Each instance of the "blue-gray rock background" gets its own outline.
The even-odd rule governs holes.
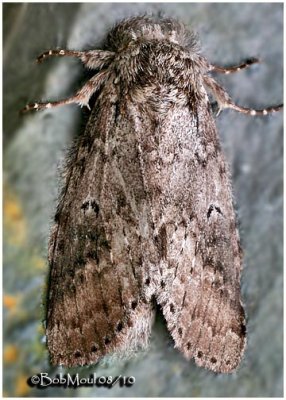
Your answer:
[[[75,49],[96,48],[109,27],[124,17],[161,11],[167,16],[177,17],[200,34],[203,54],[213,62],[224,65],[236,63],[251,56],[259,56],[264,63],[233,75],[217,77],[238,104],[260,108],[281,102],[283,95],[283,3],[41,3],[7,3],[3,5],[4,122],[4,276],[4,395],[23,397],[120,397],[222,397],[276,397],[283,396],[283,266],[282,262],[283,190],[282,185],[283,147],[283,112],[267,117],[251,117],[228,111],[223,112],[216,120],[224,150],[231,167],[245,259],[245,266],[242,278],[242,291],[248,319],[248,345],[241,368],[233,375],[217,375],[199,368],[191,361],[186,361],[173,346],[161,316],[157,318],[153,331],[149,351],[129,360],[70,370],[52,368],[49,364],[42,324],[44,313],[42,303],[48,272],[46,257],[49,232],[58,194],[59,167],[74,137],[82,131],[86,113],[72,105],[18,117],[18,110],[28,102],[58,99],[71,94],[88,78],[77,59],[51,59],[40,65],[35,64],[34,60],[41,52],[55,47]],[[79,373],[83,378],[94,372],[100,375],[133,375],[137,382],[131,387],[69,389],[52,387],[41,390],[27,385],[27,377],[46,371],[52,376],[59,372]]]

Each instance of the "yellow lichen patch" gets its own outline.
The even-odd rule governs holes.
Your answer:
[[[21,397],[25,396],[29,393],[30,389],[27,382],[28,377],[23,375],[20,375],[17,379],[16,381],[15,394],[17,397]]]
[[[7,233],[7,239],[10,243],[18,245],[24,244],[27,232],[26,231],[26,223],[21,205],[19,201],[16,197],[11,191],[10,189],[7,189],[7,185],[5,185],[4,190],[4,226]]]
[[[4,294],[3,297],[3,304],[7,309],[11,310],[15,309],[17,305],[19,300],[18,296],[8,295],[9,294]]]
[[[4,348],[4,352],[3,356],[4,362],[8,364],[11,363],[15,362],[17,360],[19,352],[17,346],[13,345],[6,345]]]

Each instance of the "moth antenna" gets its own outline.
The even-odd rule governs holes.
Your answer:
[[[33,103],[26,105],[26,107],[21,110],[20,113],[24,113],[33,110],[41,110],[74,103],[78,104],[82,107],[85,106],[90,109],[89,105],[89,101],[92,95],[98,90],[105,80],[107,76],[107,71],[105,70],[100,72],[93,77],[73,96],[66,99],[61,100],[53,102],[37,103]]]
[[[244,69],[246,69],[250,67],[251,65],[256,64],[261,62],[261,60],[257,58],[251,58],[246,60],[240,64],[232,66],[226,67],[224,67],[212,64],[209,64],[209,72],[214,72],[228,74],[238,72]]]
[[[269,107],[262,109],[255,109],[242,107],[234,103],[229,95],[222,86],[219,85],[214,79],[207,75],[204,75],[204,82],[209,88],[212,92],[215,97],[218,104],[219,108],[217,115],[224,109],[229,108],[242,113],[253,116],[264,116],[270,113],[278,112],[283,108],[283,104],[278,105]]]
[[[67,50],[61,49],[56,50],[49,50],[45,52],[38,56],[36,62],[39,63],[43,62],[47,58],[52,56],[61,57],[74,57],[79,58],[86,67],[92,69],[100,69],[110,64],[116,54],[114,52],[98,50],[82,51]]]

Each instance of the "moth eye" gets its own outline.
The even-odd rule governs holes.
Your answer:
[[[217,363],[217,359],[214,357],[213,356],[210,360],[210,362],[214,364]]]
[[[175,309],[173,303],[171,303],[170,306],[170,312],[173,313],[175,312]]]
[[[94,344],[91,348],[91,352],[93,352],[93,353],[97,351],[97,348]]]
[[[187,350],[190,350],[191,347],[191,343],[189,341],[187,344]]]
[[[179,328],[178,329],[178,333],[181,338],[183,332],[181,327]]]
[[[162,289],[163,288],[166,286],[166,283],[163,281],[162,280],[160,284]]]
[[[75,357],[77,358],[81,357],[81,352],[80,351],[76,351],[74,354]]]
[[[202,351],[198,351],[197,356],[198,358],[202,358],[203,354]]]

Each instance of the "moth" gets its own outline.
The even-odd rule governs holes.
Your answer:
[[[70,56],[79,58],[87,68],[96,70],[94,75],[73,97],[55,102],[29,104],[23,111],[46,109],[65,104],[75,103],[88,107],[92,95],[95,99],[85,131],[73,147],[67,163],[65,181],[57,209],[49,245],[50,274],[47,304],[47,343],[52,363],[70,367],[95,363],[108,354],[126,355],[147,346],[154,318],[156,303],[161,308],[175,345],[187,359],[194,359],[197,365],[221,373],[232,372],[238,367],[246,345],[246,331],[245,314],[240,295],[240,281],[242,265],[242,254],[233,203],[229,172],[222,152],[207,91],[213,94],[220,110],[228,108],[250,115],[263,115],[280,110],[282,105],[261,110],[255,110],[238,106],[212,76],[212,72],[227,74],[241,70],[259,61],[255,58],[239,65],[226,68],[209,63],[200,53],[195,36],[176,20],[147,17],[135,17],[118,23],[108,34],[103,50],[78,51],[68,50],[49,50],[38,58],[39,62],[50,56]]]

